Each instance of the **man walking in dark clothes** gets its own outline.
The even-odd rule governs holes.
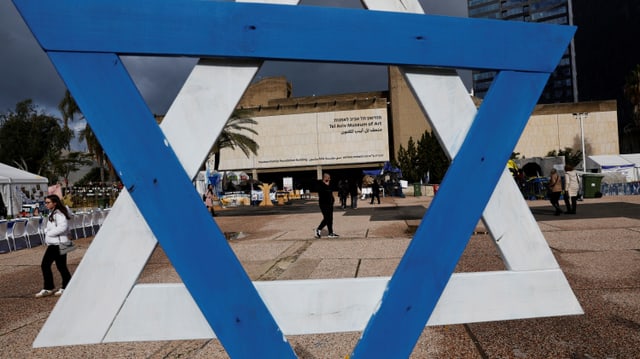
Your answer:
[[[333,209],[335,200],[330,185],[330,175],[324,172],[322,180],[319,184],[318,192],[319,200],[319,204],[323,217],[321,222],[315,232],[315,238],[321,238],[321,231],[326,225],[329,232],[328,238],[337,238],[339,236],[333,232]]]
[[[380,204],[380,187],[377,181],[377,180],[374,179],[372,186],[372,192],[370,204],[374,204],[374,199],[377,199],[377,203]]]

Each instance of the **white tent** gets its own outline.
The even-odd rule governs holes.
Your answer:
[[[596,169],[601,173],[610,176],[617,176],[621,178],[617,180],[609,180],[610,183],[616,183],[633,182],[638,181],[636,170],[635,171],[636,164],[628,159],[623,156],[625,155],[595,155],[593,156],[588,156],[587,167],[590,169]]]
[[[632,154],[622,154],[619,156],[632,163],[633,163],[635,167],[634,169],[635,177],[635,181],[640,181],[640,155],[639,153],[636,153]]]
[[[14,215],[20,212],[23,204],[27,204],[42,200],[47,193],[48,179],[44,177],[30,173],[8,165],[0,163],[0,192],[7,208],[8,215]]]

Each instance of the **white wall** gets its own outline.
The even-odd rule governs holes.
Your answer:
[[[361,110],[297,114],[261,117],[253,117],[259,123],[253,127],[259,135],[251,136],[259,145],[258,155],[247,158],[240,149],[232,150],[226,148],[221,151],[219,170],[254,169],[347,164],[388,161],[389,157],[387,113],[385,108]]]

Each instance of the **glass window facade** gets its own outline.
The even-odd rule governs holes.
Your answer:
[[[569,24],[569,0],[468,0],[469,17],[478,18],[547,23],[565,25]],[[567,49],[558,66],[550,78],[538,103],[549,103],[572,102],[576,101],[573,80],[574,66],[571,60],[571,52]],[[473,84],[475,96],[483,98],[496,74],[496,71],[473,71]]]

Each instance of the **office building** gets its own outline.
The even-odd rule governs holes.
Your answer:
[[[250,86],[237,106],[257,122],[253,127],[259,135],[251,136],[259,143],[259,154],[246,156],[240,149],[225,149],[221,152],[219,170],[232,171],[242,171],[261,181],[274,182],[282,189],[282,177],[292,177],[294,182],[304,188],[310,188],[324,171],[329,171],[337,178],[352,178],[364,170],[380,169],[386,161],[393,160],[402,145],[406,148],[409,137],[417,141],[425,130],[430,130],[428,119],[424,114],[404,77],[396,67],[390,66],[389,71],[389,90],[383,91],[304,97],[292,97],[293,85],[283,77],[265,78]],[[574,118],[573,113],[590,113],[584,120],[584,130],[586,150],[589,155],[618,154],[618,144],[615,101],[596,101],[584,103],[570,103],[537,105],[514,151],[527,158],[545,156],[549,151],[570,148],[580,149],[580,123]]]
[[[577,29],[574,39],[562,58],[556,70],[552,75],[539,101],[542,104],[549,103],[603,101],[613,100],[617,102],[618,123],[621,153],[640,152],[640,127],[633,119],[632,105],[624,95],[624,88],[627,77],[636,65],[640,63],[640,48],[634,44],[640,36],[640,0],[618,0],[614,1],[586,0],[468,0],[469,17],[478,18],[574,25]],[[483,98],[496,73],[486,71],[480,71],[473,74],[475,95]]]
[[[469,18],[479,18],[544,23],[566,25],[572,25],[573,21],[571,0],[468,0]],[[540,98],[538,103],[578,102],[578,89],[576,85],[575,54],[572,42],[563,55],[556,69],[552,74]],[[474,94],[478,97],[483,98],[490,86],[496,73],[495,71],[473,71],[473,80]]]

